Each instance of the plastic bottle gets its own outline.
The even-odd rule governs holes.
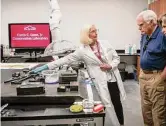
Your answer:
[[[15,55],[15,49],[11,49],[10,52],[11,50],[10,55],[13,56]]]
[[[10,50],[9,45],[6,45],[6,55],[9,56],[10,54]]]
[[[127,44],[125,47],[125,54],[129,54],[129,46]]]
[[[132,54],[132,46],[133,45],[129,44],[129,54]]]
[[[134,48],[135,47],[131,46],[131,54],[134,54],[135,52]]]
[[[4,50],[4,56],[8,56],[8,46],[6,45],[2,46],[4,47],[3,52]]]
[[[135,43],[132,47],[132,54],[136,54],[137,52]]]
[[[3,55],[7,55],[5,54],[6,52],[5,45],[3,45]]]

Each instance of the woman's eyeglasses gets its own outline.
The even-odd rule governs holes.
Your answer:
[[[91,33],[98,33],[99,31],[99,29],[95,29],[91,31],[89,32]]]

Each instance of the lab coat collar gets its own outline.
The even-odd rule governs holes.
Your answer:
[[[94,60],[95,59],[99,64],[103,64],[102,63],[94,53],[89,45],[84,45],[84,47],[86,50],[89,56],[90,54],[91,58],[92,56]]]

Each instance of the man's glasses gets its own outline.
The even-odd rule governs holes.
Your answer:
[[[138,24],[139,28],[140,28],[144,27],[145,23],[146,22],[142,22],[144,23]]]

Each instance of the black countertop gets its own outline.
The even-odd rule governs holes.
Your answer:
[[[84,84],[79,86],[79,93],[73,92],[61,93],[57,93],[56,90],[57,85],[45,85],[46,90],[46,94],[42,95],[29,95],[17,96],[16,93],[16,86],[18,85],[4,84],[3,81],[10,78],[14,72],[19,71],[21,70],[8,69],[4,69],[2,70],[1,71],[1,103],[3,104],[8,103],[9,105],[5,110],[9,111],[10,112],[14,114],[12,116],[2,117],[1,118],[2,121],[7,121],[28,120],[33,120],[54,119],[74,118],[95,117],[104,117],[105,113],[104,112],[100,113],[86,113],[82,112],[78,113],[73,113],[69,111],[69,107],[76,101],[80,101],[84,98],[88,98],[87,93],[86,85]],[[99,95],[98,94],[95,88],[95,86],[91,86],[92,88],[93,95],[94,99],[94,101],[100,101]]]
[[[8,108],[9,112],[13,113],[13,116],[5,117],[1,117],[2,122],[3,121],[7,121],[28,120],[36,120],[53,119],[63,119],[78,118],[82,118],[87,117],[85,118],[92,117],[104,117],[105,115],[105,113],[104,112],[100,113],[83,113],[85,112],[74,113],[70,112],[69,107],[71,106],[60,105],[62,106],[50,105],[40,105],[36,106],[32,105],[34,106],[9,106]]]
[[[69,103],[70,104],[74,102],[75,101],[79,101],[87,97],[86,90],[86,89],[85,85],[79,85],[79,91],[77,92],[67,92],[61,93],[57,92],[57,90],[58,84],[45,84],[45,94],[37,95],[21,95],[17,96],[16,88],[18,85],[7,83],[4,84],[3,82],[6,80],[10,79],[12,75],[12,73],[17,72],[22,70],[12,69],[1,69],[1,102],[4,103],[10,103],[17,104],[15,103],[22,104],[35,104],[39,103],[43,104],[47,103],[52,104],[65,104]]]
[[[139,53],[131,54],[122,53],[118,53],[119,56],[139,56],[140,54]]]

